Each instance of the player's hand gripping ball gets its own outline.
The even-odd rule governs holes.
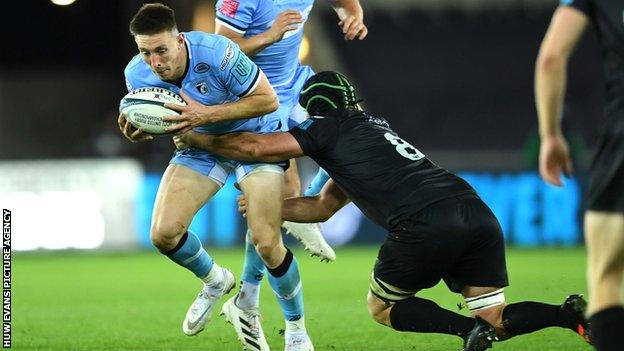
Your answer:
[[[156,87],[145,87],[131,91],[120,100],[119,111],[124,114],[126,118],[134,127],[143,131],[143,132],[156,135],[167,134],[165,129],[179,122],[176,121],[163,121],[163,116],[179,115],[179,113],[163,106],[166,102],[184,106],[186,104],[181,96],[167,89]]]

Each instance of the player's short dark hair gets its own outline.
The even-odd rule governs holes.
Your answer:
[[[170,31],[177,28],[174,10],[163,4],[159,3],[149,3],[143,5],[138,11],[132,19],[129,26],[129,30],[132,35],[150,35],[160,33],[164,31]]]
[[[337,72],[331,71],[324,71],[316,74],[309,78],[305,83],[299,97],[299,104],[311,115],[322,115],[332,110],[356,108],[359,101],[356,95],[355,89],[345,76]]]

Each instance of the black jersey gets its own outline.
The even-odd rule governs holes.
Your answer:
[[[597,32],[601,48],[606,84],[606,97],[605,114],[608,120],[614,121],[615,120],[624,121],[624,5],[624,1],[620,0],[561,0],[562,5],[572,6],[587,15],[593,24]]]
[[[437,166],[411,145],[399,137],[389,126],[386,120],[361,111],[336,111],[326,116],[315,116],[305,121],[290,131],[306,154],[318,163],[366,216],[382,227],[391,230],[402,220],[407,219],[426,206],[440,200],[474,191],[464,180]]]

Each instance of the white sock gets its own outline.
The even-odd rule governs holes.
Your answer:
[[[303,317],[296,321],[285,321],[286,327],[285,333],[307,333],[305,326],[305,322]]]
[[[255,308],[259,307],[260,284],[256,285],[252,284],[248,282],[242,281],[240,290],[237,297],[236,301],[236,305],[240,308],[244,310]]]
[[[207,276],[203,277],[202,279],[206,286],[211,287],[217,287],[223,280],[223,272],[220,266],[215,262],[213,262],[213,265]]]

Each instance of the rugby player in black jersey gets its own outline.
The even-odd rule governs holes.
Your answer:
[[[605,82],[605,100],[603,119],[590,170],[590,182],[584,224],[588,255],[588,273],[589,297],[588,314],[592,332],[592,340],[599,351],[624,350],[622,335],[624,331],[624,308],[622,302],[622,286],[624,271],[624,16],[624,0],[562,0],[554,14],[547,33],[542,42],[535,70],[535,94],[539,119],[541,144],[540,157],[540,173],[546,182],[561,186],[560,172],[570,175],[573,170],[567,144],[561,129],[562,108],[565,88],[567,63],[577,43],[588,25],[592,23],[597,33],[603,58]]]
[[[366,216],[388,231],[387,239],[381,248],[370,281],[368,308],[371,315],[377,322],[400,331],[443,333],[464,338],[464,350],[486,350],[495,338],[503,339],[552,326],[560,326],[583,334],[585,301],[578,295],[570,295],[561,306],[533,302],[523,302],[506,305],[503,290],[508,284],[503,236],[497,219],[468,183],[434,164],[418,150],[391,130],[386,120],[358,108],[355,90],[345,76],[335,72],[321,72],[310,78],[304,86],[299,101],[312,117],[288,132],[263,134],[235,133],[218,136],[190,133],[174,138],[177,148],[184,148],[190,145],[235,159],[272,162],[308,155],[330,174],[331,179],[317,196],[292,198],[284,200],[284,219],[299,222],[323,222],[352,200]],[[450,290],[462,294],[473,318],[445,310],[432,301],[416,297],[417,291],[435,286],[442,278]],[[243,198],[240,203],[242,212],[247,208]]]

